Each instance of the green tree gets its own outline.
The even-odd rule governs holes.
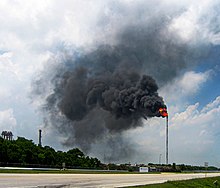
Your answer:
[[[66,152],[58,151],[56,152],[53,148],[48,146],[43,147],[35,145],[32,140],[28,140],[22,137],[18,137],[17,140],[12,141],[6,140],[0,137],[0,162],[7,163],[7,165],[13,163],[19,163],[22,165],[29,165],[27,166],[39,164],[40,165],[48,165],[56,167],[61,167],[63,162],[64,163],[70,167],[98,168],[102,166],[101,162],[96,158],[90,158],[89,156],[85,156],[83,152],[79,149],[78,148],[74,148]]]

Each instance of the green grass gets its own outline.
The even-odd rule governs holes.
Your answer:
[[[144,188],[215,188],[219,187],[220,188],[220,177],[214,177],[210,178],[201,178],[189,180],[175,181],[169,181],[165,183],[160,184],[156,184],[141,186],[135,186],[133,187]],[[217,179],[218,185],[214,184],[214,183]]]

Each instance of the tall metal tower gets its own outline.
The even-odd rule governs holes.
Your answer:
[[[39,129],[39,141],[38,146],[42,146],[42,131],[43,130]]]
[[[168,115],[166,118],[166,163],[168,166]]]

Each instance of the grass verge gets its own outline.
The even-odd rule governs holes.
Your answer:
[[[134,186],[134,187],[143,188],[219,188],[220,186],[220,177],[212,177],[210,178],[201,178],[188,180],[174,181],[169,181],[165,183],[160,184],[156,184],[141,186]],[[129,187],[132,188],[134,188],[133,187]]]

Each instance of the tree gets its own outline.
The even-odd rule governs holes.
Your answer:
[[[56,152],[53,148],[49,146],[41,147],[34,144],[32,140],[28,140],[22,137],[18,137],[17,140],[13,140],[11,141],[4,139],[0,137],[0,162],[4,163],[8,165],[11,163],[20,163],[20,165],[24,165],[33,166],[37,164],[40,165],[45,165],[57,167],[61,167],[63,162],[64,163],[69,167],[98,168],[101,166],[101,162],[96,158],[90,158],[89,156],[85,156],[83,152],[79,149],[78,148],[74,148],[66,152],[58,151]]]

